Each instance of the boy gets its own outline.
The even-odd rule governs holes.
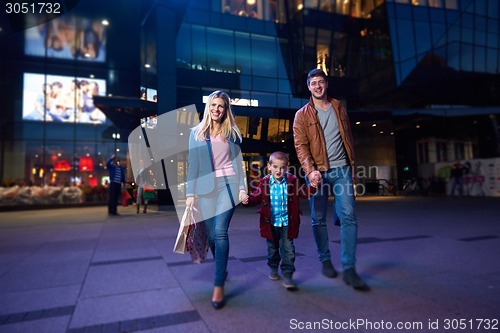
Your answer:
[[[293,240],[298,237],[300,221],[299,197],[306,199],[316,192],[316,188],[309,186],[300,186],[298,179],[293,175],[287,172],[288,168],[288,157],[285,153],[278,151],[271,154],[267,167],[270,173],[261,179],[257,189],[241,201],[245,205],[251,206],[262,203],[260,210],[260,236],[267,239],[269,275],[270,280],[279,280],[278,269],[280,262],[283,276],[283,285],[288,290],[296,290],[297,286],[292,278],[294,271],[295,251]]]

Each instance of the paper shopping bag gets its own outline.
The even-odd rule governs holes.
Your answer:
[[[129,199],[131,199],[131,196],[127,190],[123,190],[122,193],[122,206],[127,207],[128,205]]]
[[[174,252],[184,254],[186,250],[186,243],[189,229],[190,221],[191,223],[192,214],[191,210],[187,207],[186,208],[181,219],[179,229],[173,250]]]
[[[193,263],[200,264],[204,262],[206,258],[209,247],[208,239],[208,235],[206,229],[204,221],[200,221],[200,218],[196,209],[194,209],[192,213],[192,222],[189,227],[187,241],[186,246],[186,250],[190,252]]]

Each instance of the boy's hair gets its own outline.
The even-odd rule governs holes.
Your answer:
[[[314,77],[316,77],[320,76],[324,78],[326,82],[327,78],[326,74],[323,71],[323,70],[317,68],[312,70],[308,73],[307,80],[307,86],[311,85],[310,84],[310,80]]]
[[[269,163],[271,164],[275,159],[285,161],[288,163],[289,159],[288,154],[285,153],[280,151],[276,151],[272,153],[269,158]]]

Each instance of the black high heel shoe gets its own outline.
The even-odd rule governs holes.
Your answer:
[[[220,300],[222,301],[211,301],[212,307],[217,310],[223,308],[225,305],[225,299]]]

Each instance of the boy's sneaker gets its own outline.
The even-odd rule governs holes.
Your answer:
[[[271,269],[269,273],[269,279],[273,280],[275,281],[280,279],[280,277],[278,273],[278,270],[276,269]]]
[[[293,280],[291,276],[285,276],[284,274],[283,278],[283,282],[282,283],[284,287],[288,290],[292,291],[297,289],[297,286]]]
[[[327,277],[332,278],[333,278],[337,277],[338,274],[330,260],[328,260],[323,262],[322,263],[322,274]]]

